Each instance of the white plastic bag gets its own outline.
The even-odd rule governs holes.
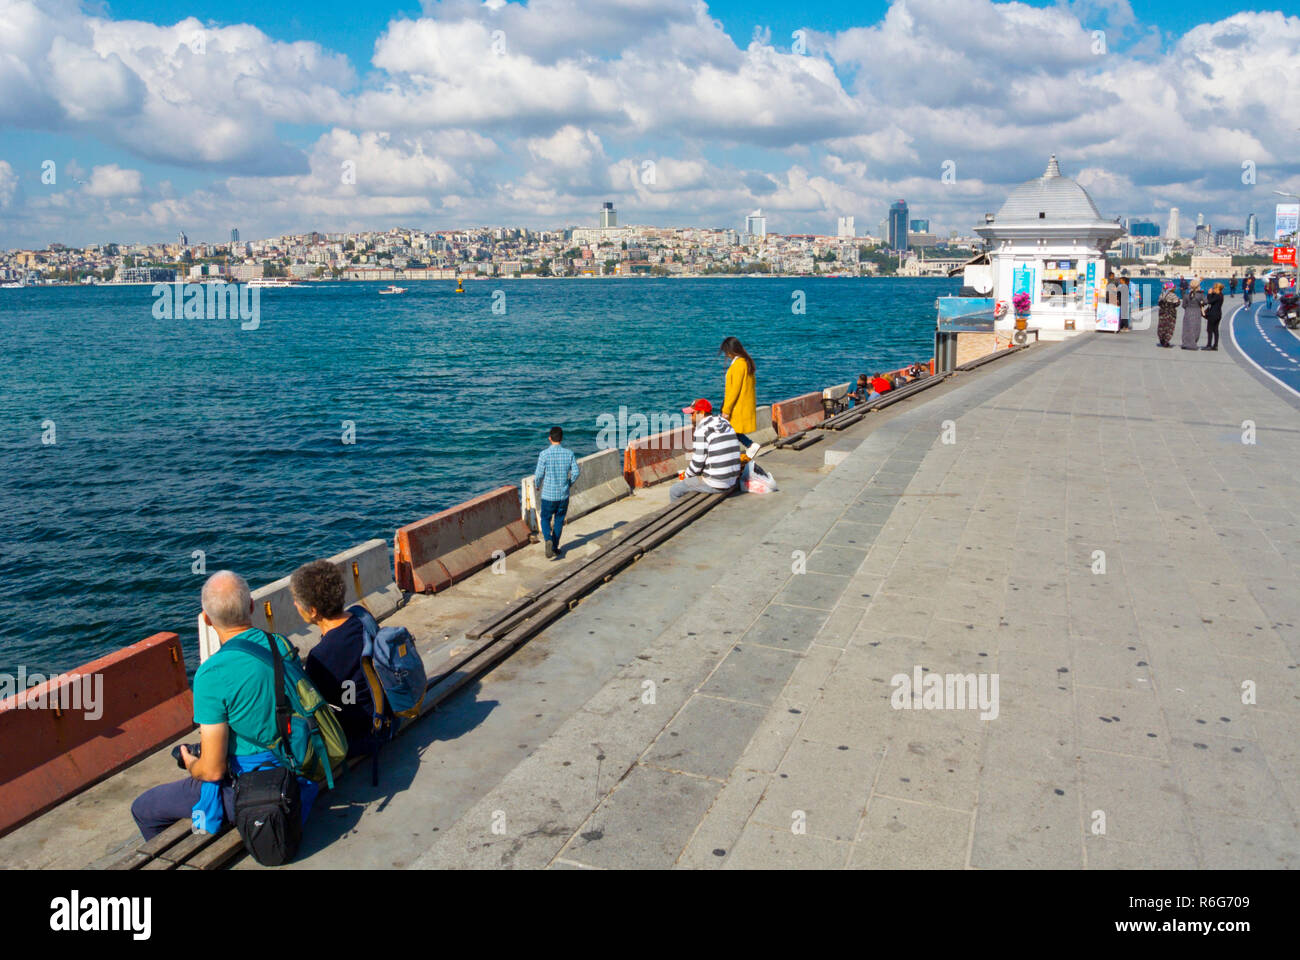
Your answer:
[[[751,460],[746,463],[742,471],[741,480],[741,489],[747,493],[764,494],[776,492],[779,488],[773,476],[763,468]]]

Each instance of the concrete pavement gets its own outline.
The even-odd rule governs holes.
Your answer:
[[[1092,336],[1034,349],[876,427],[843,462],[778,516],[749,516],[740,501],[713,512],[690,533],[749,531],[745,547],[728,551],[726,571],[664,628],[647,630],[639,653],[424,850],[416,867],[881,867],[1292,867],[1300,865],[1300,687],[1300,539],[1293,474],[1300,461],[1300,421],[1296,408],[1246,375],[1229,353],[1159,351],[1150,332]],[[895,709],[897,678],[917,673],[997,681],[996,718],[934,698],[927,709]],[[662,597],[669,582],[645,576],[645,598]],[[621,609],[631,631],[640,622],[636,606]]]

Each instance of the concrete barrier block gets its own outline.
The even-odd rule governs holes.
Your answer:
[[[757,406],[757,420],[758,428],[749,434],[753,441],[762,444],[769,444],[777,440],[778,434],[772,418],[772,404]]]
[[[773,420],[779,437],[787,437],[811,428],[824,419],[824,410],[821,391],[816,391],[778,402],[773,405]]]
[[[490,564],[498,553],[510,553],[529,542],[529,529],[522,516],[519,487],[506,485],[436,514],[400,528],[396,532],[394,553],[395,581],[401,589],[413,592],[433,593],[446,588]]]
[[[393,568],[386,540],[374,539],[351,548],[327,559],[339,569],[345,585],[345,606],[361,601],[379,621],[395,611],[402,594],[393,579]],[[253,626],[282,634],[292,641],[304,656],[319,639],[319,632],[301,620],[293,603],[288,575],[253,591]],[[206,628],[200,612],[198,619],[200,663],[218,649],[219,643],[215,631]]]
[[[0,700],[0,836],[138,760],[140,756],[178,738],[193,727],[193,703],[180,642],[175,633],[160,633]]]
[[[693,446],[693,427],[688,424],[679,428],[632,441],[625,450],[623,471],[628,485],[632,487],[643,487],[674,478],[684,467]]]

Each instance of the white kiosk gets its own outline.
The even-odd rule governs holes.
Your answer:
[[[1106,249],[1125,232],[1117,220],[1103,220],[1087,191],[1072,179],[1062,176],[1054,154],[1042,176],[1028,181],[1013,190],[997,214],[986,215],[985,222],[974,231],[987,241],[993,284],[993,299],[1008,304],[1006,312],[995,320],[996,332],[1015,331],[1016,314],[1010,306],[1016,293],[1029,293],[1031,303],[1027,326],[1038,329],[1041,340],[1058,340],[1097,328],[1097,302],[1102,298],[1106,274]]]

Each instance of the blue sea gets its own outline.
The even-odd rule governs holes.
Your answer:
[[[931,356],[936,296],[956,294],[958,279],[719,279],[469,281],[459,296],[451,283],[412,283],[404,296],[379,296],[377,284],[336,283],[260,291],[260,325],[245,331],[238,320],[156,320],[150,286],[0,289],[0,673],[65,671],[164,629],[181,634],[191,672],[197,662],[195,625],[202,575],[193,572],[195,551],[203,551],[208,572],[233,567],[256,587],[375,536],[391,540],[395,528],[529,473],[553,423],[579,456],[594,452],[600,414],[673,413],[700,395],[720,402],[725,365],[716,348],[727,335],[738,336],[756,360],[759,402],[769,402]],[[354,423],[355,443],[343,443],[344,420]],[[791,311],[801,290],[807,312]]]

